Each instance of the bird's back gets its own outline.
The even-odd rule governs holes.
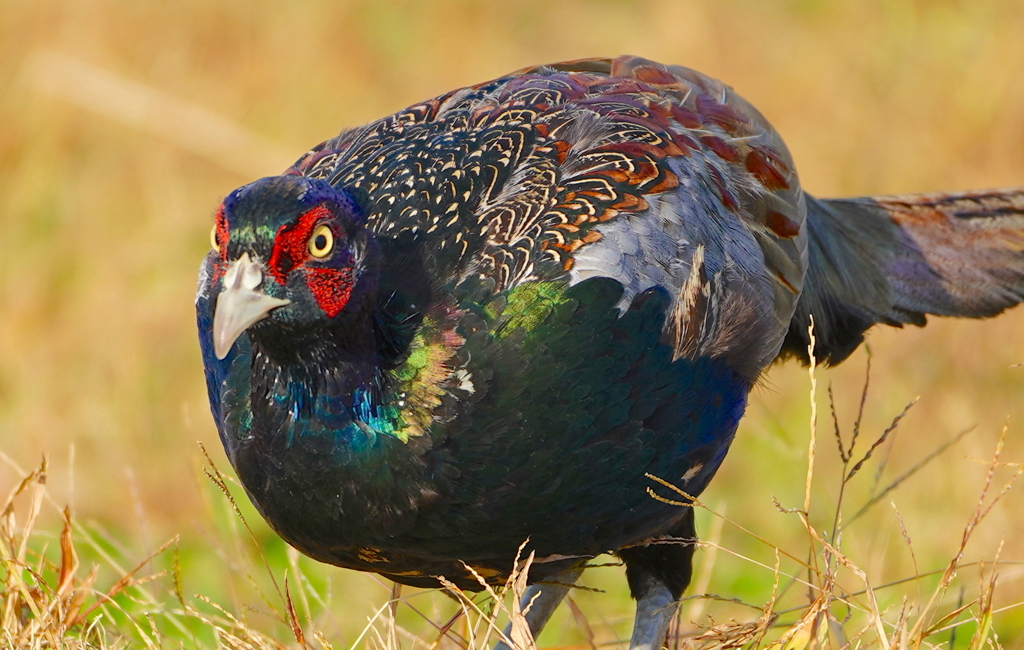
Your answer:
[[[803,195],[789,154],[779,136],[756,110],[724,84],[687,68],[662,65],[633,56],[610,60],[587,60],[526,69],[490,82],[446,93],[323,143],[297,162],[294,172],[326,180],[353,193],[364,207],[370,226],[382,240],[399,239],[423,250],[425,271],[438,282],[456,282],[472,275],[484,276],[497,293],[531,281],[579,282],[592,277],[611,277],[625,288],[620,307],[650,287],[663,288],[680,306],[671,325],[681,355],[722,357],[751,379],[776,356],[802,284],[806,253]]]

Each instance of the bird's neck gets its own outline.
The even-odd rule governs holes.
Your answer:
[[[305,348],[301,354],[277,355],[261,347],[259,337],[251,337],[251,354],[238,369],[239,375],[226,382],[224,404],[235,404],[235,411],[224,418],[228,430],[225,445],[241,482],[266,519],[294,545],[311,555],[330,560],[332,551],[317,545],[320,538],[357,540],[352,544],[365,545],[388,534],[389,526],[403,525],[409,515],[398,506],[390,509],[391,519],[382,518],[373,510],[375,503],[406,504],[414,511],[426,485],[428,494],[434,494],[427,464],[420,461],[426,445],[410,444],[394,388],[390,387],[387,357],[366,333],[348,332],[343,344],[327,332],[317,338],[318,348]],[[238,392],[238,399],[232,394],[231,385],[247,388]],[[350,344],[365,336],[358,346]]]
[[[375,436],[392,434],[397,427],[398,411],[387,404],[389,394],[386,361],[382,360],[371,314],[360,320],[326,326],[318,331],[298,331],[263,337],[259,331],[253,332],[250,389],[254,433],[259,436],[274,437],[277,445],[291,446],[304,439],[326,439],[333,445],[350,445],[358,448],[375,445]]]

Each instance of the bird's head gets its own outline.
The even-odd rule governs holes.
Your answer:
[[[339,318],[358,301],[355,293],[367,267],[368,237],[361,214],[351,196],[324,181],[300,176],[279,176],[260,179],[231,193],[217,212],[211,238],[212,249],[207,258],[208,291],[217,296],[213,322],[213,350],[219,360],[226,357],[236,339],[244,332],[255,326],[262,328],[274,323],[292,332]]]

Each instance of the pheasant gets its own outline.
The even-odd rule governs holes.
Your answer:
[[[533,67],[427,100],[317,145],[280,176],[263,178],[230,193],[216,213],[211,249],[201,267],[195,307],[211,409],[228,457],[253,503],[280,537],[313,559],[422,587],[437,587],[439,575],[468,591],[506,582],[522,544],[531,554],[528,625],[536,635],[591,558],[608,552],[621,558],[637,609],[631,649],[656,650],[690,577],[695,533],[692,511],[651,498],[651,474],[698,496],[726,455],[752,386],[776,359],[792,356],[808,361],[808,327],[813,317],[816,359],[834,365],[850,355],[871,325],[924,325],[926,315],[992,317],[1024,299],[1024,189],[821,201],[802,191],[789,152],[766,119],[727,86],[689,69],[627,56]]]

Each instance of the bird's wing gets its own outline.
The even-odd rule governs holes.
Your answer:
[[[653,165],[665,178],[646,192],[635,192],[636,204],[605,221],[587,225],[588,243],[572,251],[568,267],[575,281],[593,277],[613,277],[624,286],[623,304],[651,287],[660,287],[673,295],[667,329],[679,358],[719,357],[751,380],[776,357],[802,286],[806,257],[803,197],[790,155],[780,137],[759,112],[724,84],[682,66],[665,66],[637,57],[621,57],[611,61],[590,60],[556,65],[555,70],[592,70],[605,65],[615,87],[580,104],[606,118],[613,127],[586,148],[574,141],[562,170],[562,184],[574,189],[568,204],[609,183],[608,165],[617,155],[639,170]],[[645,142],[641,127],[674,145],[672,153],[645,157],[636,150]],[[642,97],[645,103],[631,114],[622,108],[621,95]],[[639,134],[629,142],[621,142],[623,132]]]

